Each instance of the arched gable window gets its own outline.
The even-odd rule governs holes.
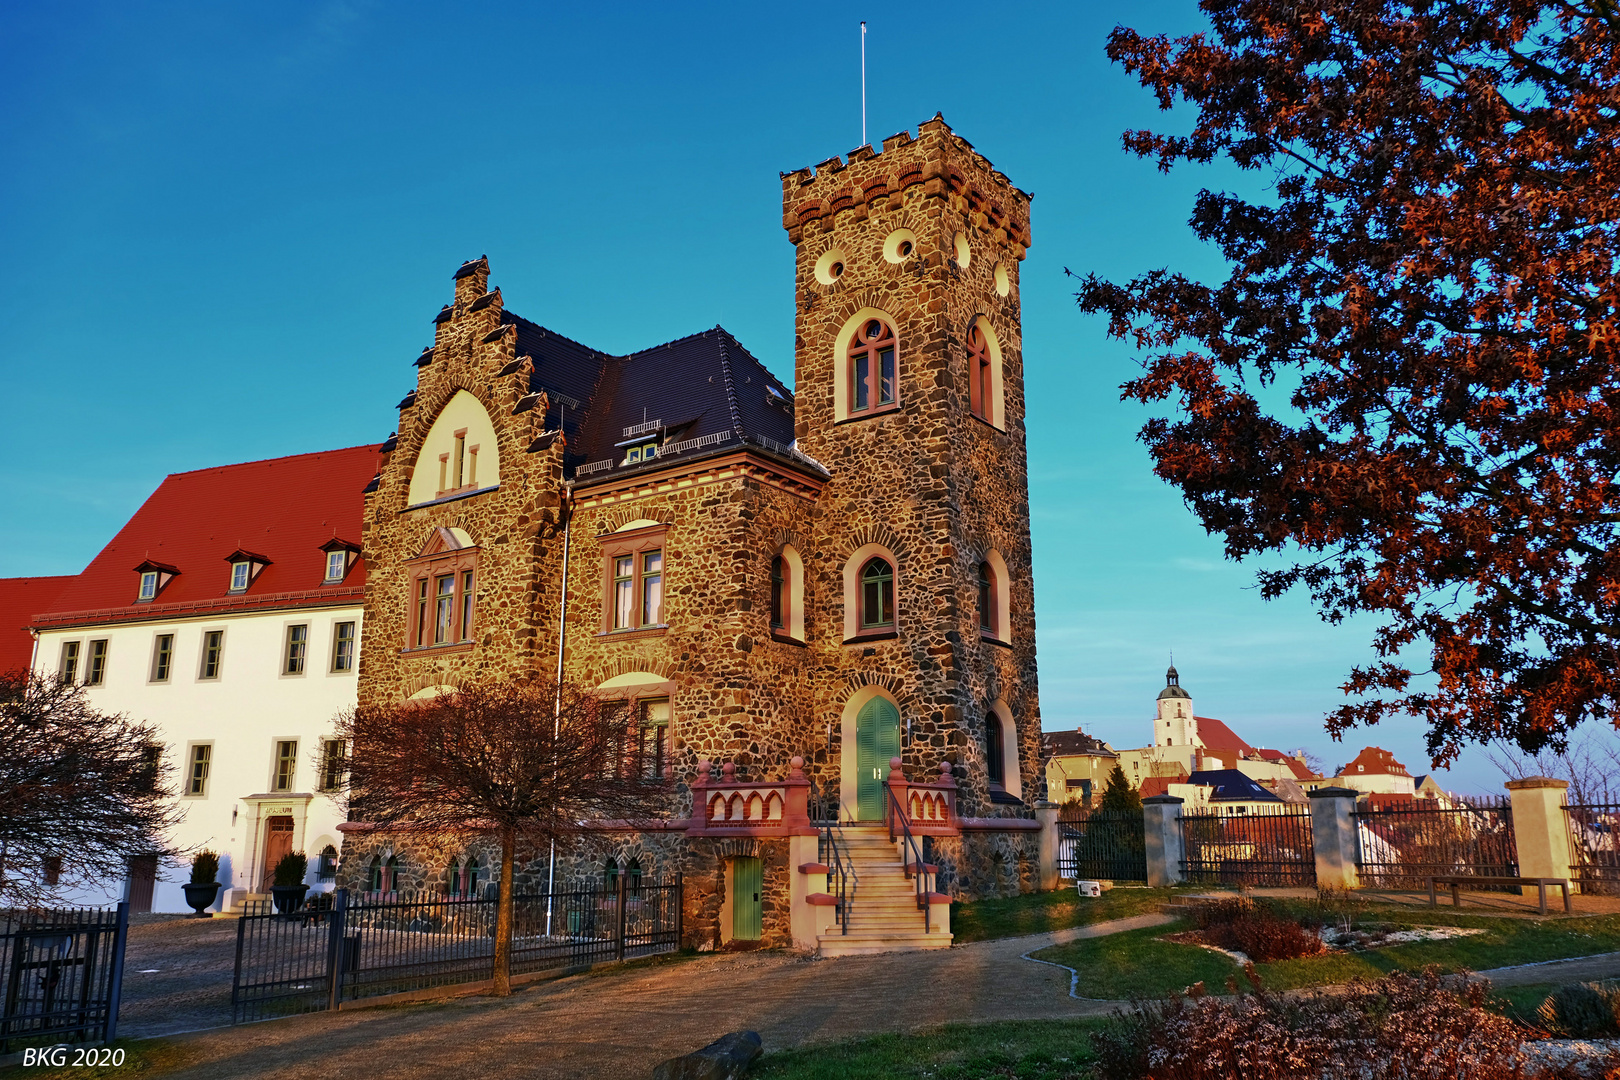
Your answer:
[[[450,897],[461,897],[462,877],[459,861],[452,857],[446,871],[446,892]]]
[[[380,856],[374,856],[370,861],[368,868],[367,881],[367,890],[373,892],[381,892],[383,888],[383,865]]]
[[[862,630],[893,628],[895,624],[894,605],[894,572],[892,566],[881,557],[873,557],[863,565],[860,576],[860,626]]]
[[[848,351],[849,379],[849,413],[855,414],[892,406],[897,402],[897,337],[892,327],[882,319],[872,318],[862,323],[851,339]]]
[[[609,857],[606,861],[604,869],[604,882],[607,890],[615,890],[620,872],[619,864],[615,858]]]
[[[475,625],[476,605],[475,575],[479,549],[465,532],[455,528],[437,527],[430,534],[419,555],[405,562],[411,577],[406,647],[412,649],[455,648],[471,642]]]
[[[397,855],[388,859],[384,867],[381,891],[392,892],[397,892],[400,866],[400,861]]]
[[[989,782],[994,787],[1005,788],[1004,728],[1001,718],[993,712],[989,712],[986,718],[986,763]]]
[[[805,640],[805,622],[804,571],[803,560],[791,545],[783,547],[772,560],[770,568],[770,629],[773,637],[796,642]]]
[[[772,559],[770,583],[770,624],[772,629],[779,631],[785,629],[784,617],[787,606],[784,594],[786,585],[784,559],[779,555]]]
[[[967,338],[967,347],[969,371],[970,407],[973,414],[988,421],[993,421],[994,386],[993,381],[993,362],[985,335],[976,322],[970,329]]]
[[[982,639],[1009,645],[1012,639],[1009,598],[1009,573],[1005,560],[997,550],[990,549],[985,551],[976,569],[978,621]]]

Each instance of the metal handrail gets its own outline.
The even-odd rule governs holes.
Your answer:
[[[906,876],[914,881],[918,907],[925,914],[925,933],[931,932],[931,906],[928,901],[928,895],[932,890],[927,887],[927,864],[924,860],[920,846],[910,830],[908,817],[895,792],[888,782],[883,782],[890,810],[889,833],[891,842],[896,839],[894,820],[899,819],[904,843],[902,857],[905,864]],[[915,866],[916,874],[911,873]]]
[[[818,861],[828,867],[828,888],[835,901],[835,917],[844,935],[848,934],[853,899],[858,888],[858,876],[854,869],[852,860],[846,865],[839,846],[844,843],[841,822],[835,805],[830,818],[819,821]],[[818,809],[825,805],[821,792],[815,781],[811,780],[811,794]]]

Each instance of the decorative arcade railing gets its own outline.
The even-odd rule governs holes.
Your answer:
[[[685,828],[687,836],[744,836],[761,837],[799,835],[816,835],[819,831],[809,817],[810,782],[804,774],[804,758],[796,756],[791,759],[789,777],[780,781],[736,779],[736,765],[727,761],[722,767],[720,780],[713,779],[713,765],[705,760],[699,762],[697,776],[691,783],[693,815]]]

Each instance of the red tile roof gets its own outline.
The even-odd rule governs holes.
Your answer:
[[[25,577],[0,579],[0,671],[27,669],[32,662],[33,642],[28,626],[35,615],[49,608],[63,590],[75,578],[68,576]]]
[[[1357,757],[1339,771],[1338,775],[1352,775],[1381,774],[1405,776],[1410,775],[1405,766],[1399,763],[1391,752],[1378,747],[1369,746],[1364,748]]]
[[[1199,716],[1195,716],[1198,735],[1206,748],[1213,750],[1235,750],[1244,755],[1255,753],[1254,748],[1236,734],[1223,722],[1217,719]]]
[[[1185,771],[1169,776],[1150,776],[1143,779],[1140,786],[1139,793],[1143,798],[1168,794],[1168,787],[1172,784],[1183,784],[1188,782],[1189,776]]]
[[[376,444],[170,474],[98,556],[36,617],[36,627],[61,626],[235,610],[324,605],[340,597],[358,604],[366,578],[363,560],[357,559],[341,584],[324,585],[326,558],[321,546],[334,538],[359,543],[363,513],[362,490],[379,466]],[[225,557],[243,548],[270,560],[244,593],[229,594],[230,568]],[[152,602],[137,603],[139,577],[134,568],[143,562],[164,563],[179,570]]]

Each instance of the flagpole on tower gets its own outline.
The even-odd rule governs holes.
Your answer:
[[[866,112],[867,108],[866,67],[865,41],[867,32],[866,22],[864,20],[860,23],[861,39],[861,86],[862,146],[867,145],[867,123]]]

